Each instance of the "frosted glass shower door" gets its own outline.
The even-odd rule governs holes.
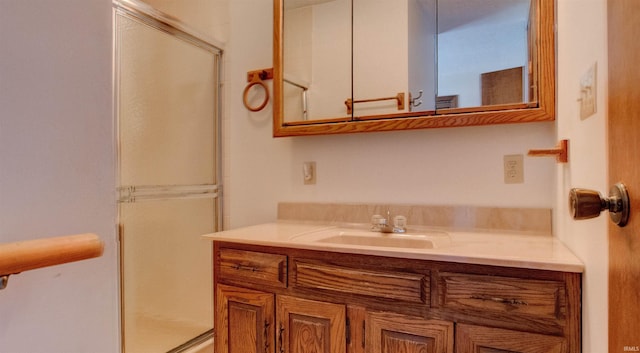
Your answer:
[[[211,331],[213,327],[212,261],[211,244],[199,236],[219,229],[218,167],[219,163],[218,116],[218,76],[219,54],[162,28],[158,29],[124,11],[116,11],[116,89],[118,121],[119,210],[121,265],[123,343],[125,352],[167,352]]]
[[[201,234],[214,231],[213,215],[215,211],[215,202],[211,199],[178,199],[121,205],[121,223],[123,227],[123,276],[124,334],[125,352],[166,352],[212,329],[211,255],[209,242],[200,238]]]

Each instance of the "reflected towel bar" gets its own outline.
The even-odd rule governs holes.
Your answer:
[[[391,97],[378,98],[358,100],[354,100],[350,98],[344,101],[347,108],[347,114],[352,114],[353,108],[353,104],[358,103],[374,102],[378,101],[393,100],[397,100],[397,109],[402,111],[405,107],[405,98],[404,100],[405,95],[402,91],[395,96]]]
[[[104,249],[104,243],[97,235],[90,233],[47,238],[8,243],[4,244],[0,244],[0,289],[5,288],[9,275],[15,274],[34,269],[87,259],[102,256]]]

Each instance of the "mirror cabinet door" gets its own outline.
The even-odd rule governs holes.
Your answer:
[[[536,101],[535,93],[530,93],[529,87],[535,87],[535,82],[531,82],[535,76],[535,67],[530,64],[530,52],[529,33],[536,25],[530,21],[531,0],[465,0],[464,5],[458,0],[438,0],[438,48],[437,53],[438,69],[437,92],[440,109],[504,105],[511,107]]]
[[[345,101],[351,98],[352,84],[352,38],[351,34],[352,20],[352,7],[351,0],[284,0],[283,41],[283,109],[285,122],[317,122],[336,119],[346,121],[351,119],[346,110]]]
[[[274,136],[290,136],[480,125],[555,120],[555,0],[274,0]]]
[[[407,117],[412,112],[423,112],[417,115],[433,114],[435,109],[436,55],[436,21],[435,0],[353,0],[353,57],[354,77],[353,81],[354,107],[354,119],[359,120],[386,118],[390,115]]]

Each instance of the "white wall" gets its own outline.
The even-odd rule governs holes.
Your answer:
[[[241,99],[246,71],[272,65],[271,2],[257,2],[237,0],[230,3],[231,22],[229,45],[226,52],[228,85],[227,84],[226,156],[225,201],[226,227],[231,228],[275,220],[277,201],[308,201],[381,202],[519,207],[553,207],[555,200],[553,196],[555,162],[551,159],[525,158],[525,184],[503,184],[503,155],[508,154],[525,154],[529,149],[555,145],[555,123],[543,123],[346,135],[272,139],[271,104],[261,112],[251,113],[242,106]],[[317,185],[303,185],[301,164],[305,161],[317,161]],[[252,23],[250,31],[246,27],[246,23]]]
[[[60,353],[117,352],[119,348],[117,264],[115,232],[115,212],[111,70],[111,0],[72,0],[60,1],[38,0],[2,0],[0,4],[0,158],[0,243],[87,232],[97,233],[105,241],[105,254],[99,258],[26,272],[10,278],[8,287],[0,293],[0,351],[10,353]]]
[[[242,103],[242,96],[246,83],[247,71],[264,68],[272,67],[272,32],[273,22],[272,1],[232,0],[229,5],[230,24],[228,44],[225,49],[225,114],[223,123],[224,181],[224,224],[226,229],[275,220],[277,203],[287,186],[283,181],[291,169],[290,155],[292,151],[292,139],[272,139],[272,103],[268,104],[264,110],[254,113],[247,110]]]
[[[570,159],[568,164],[557,168],[556,178],[555,215],[554,230],[561,240],[565,242],[586,265],[583,281],[583,352],[588,353],[606,352],[608,348],[607,334],[608,330],[608,300],[607,293],[608,269],[607,214],[595,219],[583,221],[573,221],[569,213],[567,200],[570,189],[575,187],[590,188],[607,195],[609,187],[615,180],[607,181],[606,131],[607,91],[607,33],[606,22],[607,11],[606,0],[560,0],[558,4],[558,111],[557,129],[558,139],[568,138],[570,142]],[[582,122],[580,118],[578,98],[580,97],[579,84],[581,76],[597,61],[597,113]]]

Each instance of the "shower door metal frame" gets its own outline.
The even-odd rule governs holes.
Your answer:
[[[118,207],[116,224],[118,232],[118,242],[119,286],[118,290],[120,294],[119,302],[120,348],[124,352],[124,329],[122,321],[124,317],[124,296],[122,280],[124,276],[121,252],[122,243],[120,221],[120,203],[151,199],[156,200],[166,198],[168,194],[172,199],[179,198],[188,198],[209,197],[214,199],[215,206],[214,223],[217,231],[223,230],[222,201],[222,140],[222,123],[221,119],[222,109],[222,58],[223,52],[222,45],[204,37],[178,20],[157,10],[141,1],[135,0],[112,0],[113,14],[112,18],[113,44],[113,79],[114,129],[116,165],[115,175],[117,188],[116,195]],[[216,64],[214,68],[215,84],[214,106],[215,146],[216,150],[214,164],[216,185],[198,185],[176,186],[171,190],[167,190],[164,186],[136,188],[128,186],[121,186],[120,180],[121,166],[121,143],[119,133],[119,76],[120,70],[117,25],[118,15],[129,18],[205,50],[216,56]],[[213,328],[169,352],[180,352],[192,345],[190,343],[198,344],[213,337]]]

